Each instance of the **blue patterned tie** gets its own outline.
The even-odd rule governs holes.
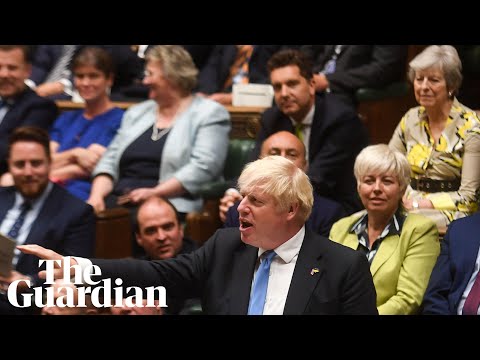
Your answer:
[[[31,208],[31,203],[27,201],[26,201],[21,205],[20,210],[20,214],[15,221],[8,233],[7,236],[13,239],[17,239],[20,230],[25,220],[26,216],[28,212]]]
[[[268,285],[268,282],[270,270],[270,267],[273,257],[277,254],[272,250],[263,253],[263,258],[256,273],[253,289],[251,294],[249,306],[248,311],[248,315],[262,315],[265,303]]]

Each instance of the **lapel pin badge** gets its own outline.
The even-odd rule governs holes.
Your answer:
[[[312,274],[312,276],[317,273],[319,273],[319,269],[317,268],[313,268],[310,273],[311,276]]]

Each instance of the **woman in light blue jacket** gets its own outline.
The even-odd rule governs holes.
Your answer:
[[[198,72],[189,54],[181,46],[169,45],[158,45],[149,50],[146,56],[146,68],[143,83],[149,87],[149,100],[131,107],[124,115],[120,129],[94,171],[92,189],[88,202],[98,211],[119,205],[135,205],[150,196],[155,195],[169,198],[183,217],[188,212],[201,210],[202,200],[196,195],[202,184],[219,179],[222,173],[227,153],[231,125],[229,112],[216,102],[191,94],[196,85]]]

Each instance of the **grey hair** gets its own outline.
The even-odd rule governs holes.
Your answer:
[[[152,48],[148,49],[145,58],[147,62],[156,61],[161,64],[164,76],[173,83],[177,85],[185,94],[190,94],[197,85],[198,70],[195,65],[190,54],[181,45],[157,45]]]
[[[402,192],[405,191],[411,180],[411,170],[410,165],[405,155],[391,148],[385,144],[369,145],[359,153],[355,161],[354,168],[354,173],[357,181],[357,185],[359,186],[363,177],[370,173],[391,174],[397,178]]]
[[[462,83],[462,64],[457,51],[452,45],[431,45],[426,48],[412,60],[409,64],[408,78],[413,84],[416,72],[432,68],[438,68],[443,72],[447,86],[452,98],[457,93]]]
[[[307,175],[292,162],[284,157],[275,155],[276,156],[268,156],[250,163],[246,165],[239,178],[238,183],[238,188],[242,194],[250,193],[254,188],[258,188],[264,193],[271,196],[275,199],[277,207],[283,211],[288,210],[293,203],[299,203],[299,209],[297,218],[304,223],[308,218],[312,210],[313,202],[313,188]]]

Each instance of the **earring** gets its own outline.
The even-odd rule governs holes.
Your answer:
[[[111,87],[106,87],[106,92],[107,96],[110,96],[111,94]]]
[[[448,92],[450,99],[452,97],[453,93],[454,92],[450,91]]]

